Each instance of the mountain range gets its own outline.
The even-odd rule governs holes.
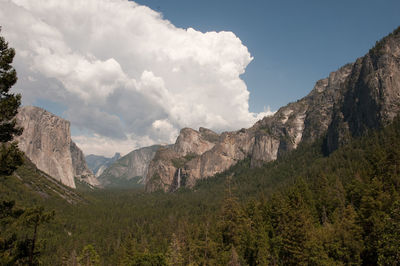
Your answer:
[[[198,180],[211,177],[226,170],[241,160],[248,158],[252,167],[258,167],[267,162],[272,161],[295,149],[302,143],[311,143],[322,138],[324,152],[328,154],[347,142],[350,137],[363,135],[367,130],[379,128],[389,123],[400,111],[400,30],[396,29],[393,33],[379,41],[367,54],[354,62],[345,65],[325,78],[318,81],[308,95],[279,109],[274,115],[265,117],[249,128],[230,132],[217,133],[205,128],[197,130],[186,128],[181,130],[175,144],[167,146],[156,145],[135,150],[121,158],[117,152],[113,158],[91,155],[84,157],[82,152],[71,139],[69,122],[40,108],[28,106],[21,108],[17,119],[24,128],[24,134],[18,138],[20,148],[38,168],[68,186],[75,188],[75,178],[92,186],[103,187],[120,187],[144,185],[148,192],[160,190],[173,192],[181,187],[193,187]]]
[[[326,78],[317,81],[314,87],[306,97],[280,108],[273,116],[265,117],[250,128],[218,134],[202,128],[198,131],[190,129],[182,129],[176,142],[173,146],[159,150],[150,164],[146,180],[146,190],[151,192],[156,190],[173,191],[182,186],[193,187],[197,180],[207,178],[224,171],[238,162],[246,158],[250,159],[252,167],[257,167],[266,162],[272,161],[293,150],[301,143],[309,143],[322,138],[324,142],[324,152],[328,154],[347,142],[352,137],[360,136],[370,129],[379,128],[391,122],[400,110],[400,27],[392,33],[378,42],[366,55],[332,73]]]

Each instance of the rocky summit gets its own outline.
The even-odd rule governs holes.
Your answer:
[[[245,158],[250,158],[252,167],[256,167],[273,160],[294,149],[302,142],[310,142],[320,139],[324,139],[324,148],[326,153],[332,152],[353,136],[361,136],[369,129],[379,128],[393,120],[400,110],[400,28],[376,44],[366,55],[330,74],[327,78],[319,80],[307,96],[278,110],[273,116],[265,117],[250,128],[236,131],[217,134],[207,129],[201,128],[197,131],[189,128],[182,129],[174,145],[158,150],[154,158],[151,162],[145,182],[147,191],[163,190],[168,191],[174,191],[180,187],[193,187],[198,179],[207,178],[223,171]]]
[[[70,122],[59,117],[41,108],[32,106],[25,106],[20,108],[17,117],[17,121],[23,128],[23,134],[16,139],[19,143],[19,147],[34,164],[41,170],[67,186],[75,189],[75,178],[85,182],[92,186],[98,186],[98,181],[88,167],[87,167],[83,153],[71,139],[70,130]]]

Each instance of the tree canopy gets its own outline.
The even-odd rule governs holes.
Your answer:
[[[0,174],[10,175],[16,168],[16,167],[22,163],[22,153],[19,151],[16,143],[9,143],[16,136],[20,135],[22,132],[22,128],[17,125],[16,116],[18,112],[18,109],[21,103],[21,94],[14,94],[10,92],[11,87],[17,82],[17,75],[15,69],[11,66],[15,55],[15,49],[8,47],[8,42],[5,41],[4,37],[0,36],[0,141],[1,145],[0,150]],[[0,34],[1,32],[1,26],[0,28]]]

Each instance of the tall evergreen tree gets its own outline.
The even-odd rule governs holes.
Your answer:
[[[15,53],[14,49],[8,47],[8,43],[5,41],[4,37],[0,36],[0,141],[1,145],[0,150],[0,174],[10,175],[16,168],[16,167],[22,163],[22,154],[18,149],[16,143],[5,143],[12,141],[14,137],[22,133],[22,128],[17,126],[15,116],[17,115],[18,109],[21,103],[21,95],[10,93],[10,89],[17,82],[17,77],[15,69],[11,66]],[[0,31],[1,33],[1,26]]]
[[[25,243],[28,251],[28,259],[27,264],[32,265],[37,265],[36,258],[40,253],[37,249],[36,245],[38,238],[38,232],[39,226],[45,223],[49,223],[54,217],[55,213],[54,212],[45,212],[43,207],[32,207],[34,208],[27,209],[24,213],[22,217],[22,221],[23,225],[27,228],[31,228],[33,232],[31,238],[27,238]]]
[[[21,96],[10,93],[10,88],[17,82],[16,70],[11,66],[15,53],[14,49],[8,47],[8,44],[2,36],[0,36],[0,175],[10,175],[22,161],[22,153],[18,150],[17,143],[9,143],[13,137],[22,133],[22,128],[17,127],[15,118],[20,104]],[[9,229],[22,214],[23,210],[15,208],[15,202],[7,200],[0,203],[0,264],[5,265],[17,263],[21,259],[27,257],[27,253],[24,253],[21,248],[17,247],[18,242],[16,232],[12,232],[8,233]]]
[[[174,233],[173,233],[168,251],[167,258],[169,264],[172,265],[184,265],[184,259],[182,253],[183,247],[183,243],[179,237]]]
[[[4,37],[0,36],[0,142],[4,143],[12,140],[14,136],[22,133],[22,129],[17,126],[15,117],[18,111],[21,101],[21,94],[16,94],[10,93],[11,87],[16,83],[17,79],[16,71],[11,65],[13,61],[15,54],[15,50],[8,47],[8,43],[5,41]],[[1,26],[0,31],[1,33]]]
[[[95,266],[100,264],[100,258],[98,254],[92,245],[89,244],[84,247],[78,259],[80,265],[91,266]]]

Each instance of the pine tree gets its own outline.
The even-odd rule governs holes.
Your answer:
[[[14,136],[20,135],[23,129],[17,126],[15,116],[17,115],[18,109],[21,103],[21,95],[10,93],[10,89],[17,81],[16,71],[11,65],[12,62],[15,55],[15,50],[8,47],[8,44],[2,36],[0,36],[0,141],[1,145],[0,150],[0,174],[10,175],[16,168],[16,167],[22,163],[22,154],[18,149],[16,143],[7,143],[13,140]],[[1,26],[0,31],[1,33]]]
[[[32,207],[34,208],[27,209],[24,213],[22,217],[22,221],[23,225],[33,230],[32,236],[31,238],[27,238],[24,246],[28,251],[29,255],[27,265],[35,265],[37,264],[35,260],[39,253],[36,249],[35,250],[38,237],[38,229],[40,225],[50,222],[54,217],[55,212],[45,212],[43,207]]]
[[[100,258],[98,254],[92,245],[89,244],[84,247],[78,259],[78,262],[81,264],[79,265],[92,266],[100,265]]]
[[[383,233],[378,241],[378,265],[390,265],[396,262],[400,262],[400,200],[396,200],[393,204],[390,214],[385,221],[385,225]]]
[[[240,260],[235,248],[234,247],[233,245],[231,248],[231,252],[230,259],[228,263],[228,266],[240,266],[241,264],[240,265]]]
[[[306,201],[310,200],[305,197],[308,193],[306,184],[301,181],[293,187],[289,189],[286,199],[278,205],[279,212],[278,215],[278,219],[277,232],[281,240],[280,258],[284,265],[306,265],[310,256],[310,235],[313,229],[313,219],[310,206],[308,206]]]
[[[229,176],[227,183],[227,188],[225,192],[225,197],[222,203],[222,208],[221,212],[219,225],[219,229],[222,234],[222,241],[225,249],[230,249],[232,245],[237,247],[241,247],[242,237],[245,232],[247,226],[248,221],[242,208],[238,201],[237,197],[233,195],[231,187],[231,181]]]
[[[184,265],[184,259],[182,254],[183,250],[183,243],[179,237],[174,233],[173,232],[170,245],[168,251],[167,258],[167,262],[171,265]]]
[[[10,228],[17,220],[23,213],[23,210],[15,208],[15,201],[4,201],[0,203],[0,265],[11,265],[16,263],[21,256],[20,252],[16,249],[18,242],[16,232],[9,230]]]

